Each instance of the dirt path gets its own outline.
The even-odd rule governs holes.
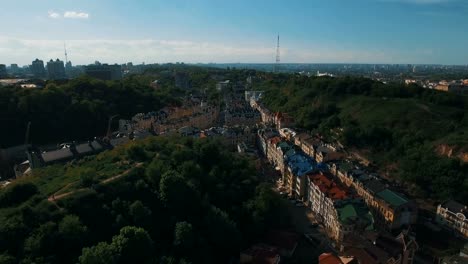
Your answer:
[[[63,187],[59,190],[50,196],[48,197],[48,201],[54,203],[58,200],[62,199],[82,191],[88,190],[90,188],[82,188],[72,191],[57,195],[57,193],[75,183],[77,181],[70,183]],[[142,162],[135,164],[135,167],[128,169],[125,171],[119,174],[109,178],[103,180],[98,183],[100,184],[108,184],[118,179],[127,175],[128,174],[135,168],[141,167],[143,164]]]

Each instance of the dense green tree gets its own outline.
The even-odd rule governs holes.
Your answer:
[[[120,253],[118,248],[114,245],[103,242],[101,242],[96,245],[90,248],[83,248],[82,254],[79,258],[80,263],[85,264],[117,264],[120,257]]]
[[[174,245],[182,251],[191,249],[195,244],[196,238],[193,228],[192,224],[189,223],[184,221],[185,222],[177,222],[174,231]]]
[[[81,264],[87,263],[91,264],[96,263],[151,263],[153,254],[153,242],[148,234],[144,229],[128,226],[121,229],[119,235],[114,236],[111,243],[101,242],[95,246],[90,248],[84,248],[79,259]]]
[[[6,253],[2,253],[4,254],[0,254],[0,263],[3,264],[13,264],[17,263],[15,258],[12,256]]]

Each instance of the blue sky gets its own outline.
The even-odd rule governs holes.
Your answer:
[[[135,63],[172,62],[274,62],[275,57],[276,35],[281,34],[281,62],[316,63],[411,63],[468,64],[468,0],[233,0],[79,0],[20,0],[10,1],[2,0],[2,25],[0,29],[0,63],[12,63],[27,64],[37,57],[46,60],[53,58],[63,58],[63,43],[66,42],[70,60],[75,64],[86,64],[98,60],[102,62],[119,63],[130,61]]]

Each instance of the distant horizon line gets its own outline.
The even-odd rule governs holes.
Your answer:
[[[468,67],[468,63],[466,64],[453,64],[431,63],[375,63],[345,62],[282,62],[278,65],[397,65],[430,66],[457,66]],[[131,62],[134,66],[139,65],[153,65],[176,64],[199,65],[274,65],[277,63],[273,62],[269,63],[265,62],[182,62],[184,61],[176,62],[157,62],[147,63],[143,62],[136,64],[130,61],[123,63],[114,63],[102,62],[98,61],[102,64],[114,65],[116,64],[120,65],[124,65]],[[17,64],[19,68],[20,67],[29,66],[32,64],[25,64],[21,65],[17,63],[12,63],[8,64],[0,63],[6,65],[4,66],[9,67],[13,64]],[[72,66],[84,66],[93,65],[96,63],[91,63],[87,64],[77,64]],[[45,65],[50,60],[46,60],[38,59],[43,61]],[[66,62],[59,58],[58,59],[64,62]],[[73,63],[72,60],[68,60],[68,61]]]

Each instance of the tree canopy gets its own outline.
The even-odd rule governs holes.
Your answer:
[[[260,239],[268,229],[289,225],[287,215],[281,216],[283,201],[268,185],[260,185],[252,161],[226,150],[218,141],[205,139],[153,137],[139,142],[133,142],[125,146],[101,153],[96,157],[63,166],[54,166],[36,170],[29,176],[1,190],[0,195],[6,202],[0,203],[0,258],[7,263],[12,258],[24,263],[225,263],[238,255],[240,249]],[[46,196],[68,185],[68,191],[77,189],[76,193],[51,203]],[[110,183],[103,183],[104,177],[112,177],[107,171],[118,174],[119,163],[129,163],[120,170],[130,167],[130,173]],[[80,173],[86,173],[93,179],[93,186],[87,187],[80,184]],[[146,152],[144,157],[131,155],[130,149]],[[56,175],[60,181],[44,180],[45,174]],[[20,196],[18,190],[31,190]],[[65,171],[71,178],[60,176]]]

